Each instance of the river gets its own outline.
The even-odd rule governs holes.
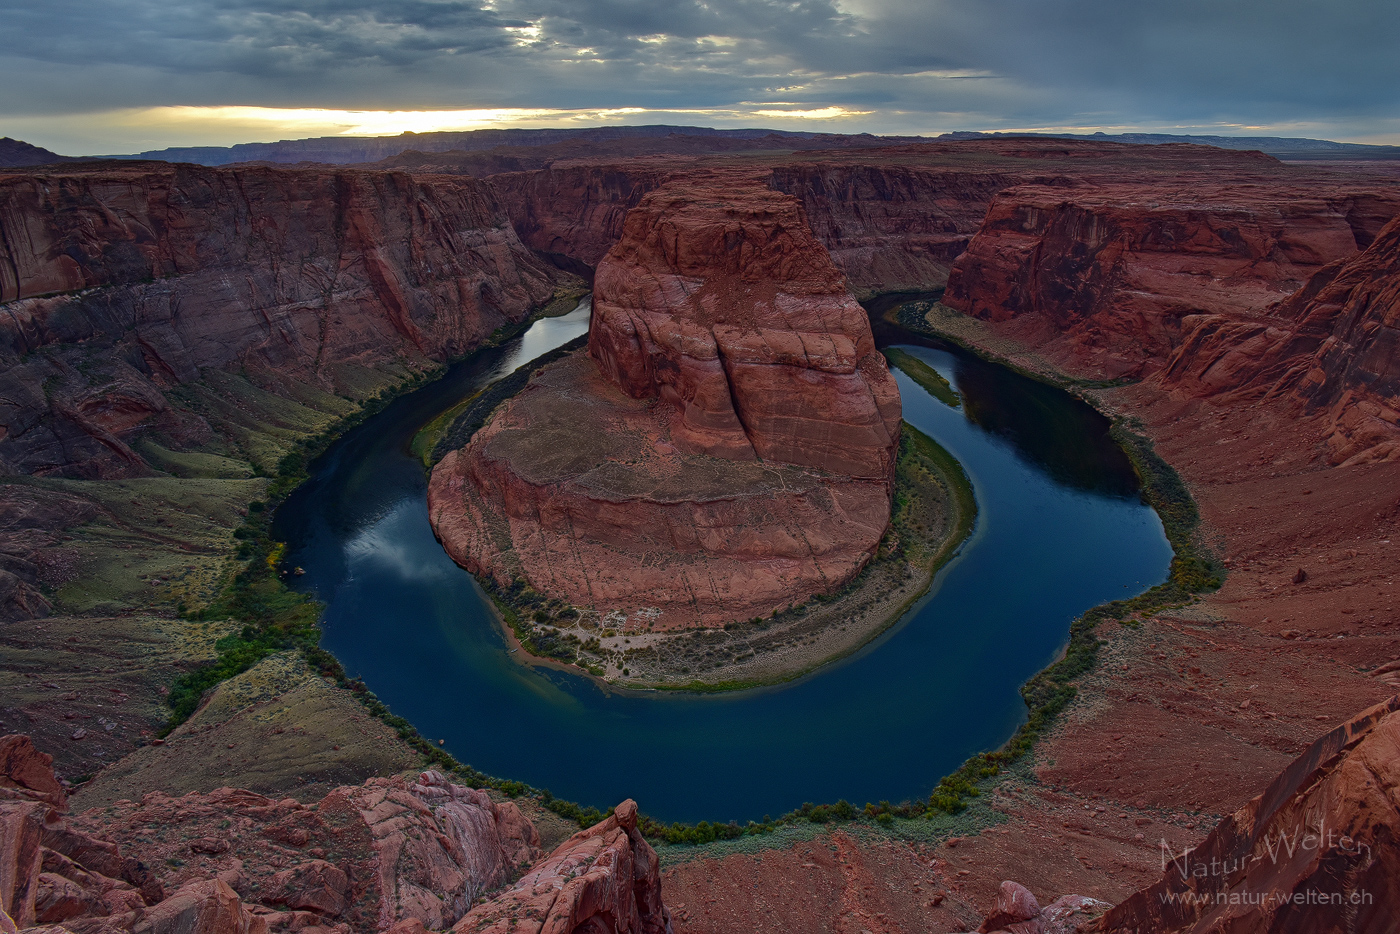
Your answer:
[[[761,819],[812,802],[918,799],[973,753],[999,747],[1026,717],[1018,687],[1064,648],[1071,619],[1095,604],[1137,593],[1165,579],[1171,552],[1156,514],[1141,502],[1129,462],[1107,436],[1108,421],[1073,397],[959,350],[877,323],[880,344],[897,344],[943,373],[964,398],[962,409],[946,407],[896,370],[906,420],[939,441],[962,462],[974,485],[980,512],[974,534],[900,623],[859,653],[788,685],[720,695],[609,692],[583,676],[525,666],[512,656],[474,579],[447,557],[432,534],[426,510],[426,475],[408,448],[419,428],[480,386],[587,331],[588,303],[568,316],[539,320],[521,337],[455,365],[444,378],[400,398],[336,442],[312,467],[312,476],[277,512],[274,533],[288,544],[287,562],[306,569],[297,584],[325,601],[323,644],[390,707],[461,760],[484,772],[551,790],[557,796],[604,808],[633,796],[648,815],[669,821]]]

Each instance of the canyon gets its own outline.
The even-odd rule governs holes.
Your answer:
[[[866,315],[846,289],[844,279],[806,228],[796,199],[727,178],[671,184],[647,194],[628,215],[621,239],[597,265],[587,358],[569,359],[541,371],[476,434],[466,448],[448,454],[433,472],[428,504],[439,539],[458,562],[504,587],[521,578],[537,591],[638,630],[709,626],[768,616],[844,585],[871,559],[887,527],[899,425],[899,393],[874,345]]]
[[[73,797],[105,807],[190,780],[216,787],[258,781],[274,803],[292,792],[311,800],[421,765],[419,754],[371,723],[341,730],[356,702],[313,672],[240,703],[215,704],[166,746],[149,742],[165,715],[159,688],[223,635],[176,619],[171,588],[78,603],[63,576],[100,555],[82,537],[117,528],[146,551],[176,547],[190,563],[220,574],[240,511],[267,486],[256,473],[373,394],[468,350],[550,298],[594,267],[600,306],[651,308],[625,286],[638,275],[666,288],[651,266],[627,268],[629,226],[656,222],[648,207],[712,172],[737,172],[802,220],[855,295],[948,288],[921,326],[1064,386],[1139,427],[1183,477],[1203,516],[1202,538],[1230,568],[1223,588],[1192,605],[1101,626],[1098,665],[1078,678],[1076,699],[1036,748],[1028,768],[991,779],[962,834],[934,839],[855,821],[755,851],[719,843],[661,864],[657,878],[677,931],[964,931],[982,922],[1013,878],[1047,905],[1067,891],[1113,904],[1102,930],[1219,930],[1218,917],[1160,917],[1148,904],[1164,882],[1160,845],[1235,855],[1251,821],[1269,829],[1372,801],[1374,814],[1395,809],[1394,711],[1354,716],[1395,694],[1398,646],[1392,588],[1399,430],[1395,413],[1396,216],[1400,198],[1394,175],[1362,166],[1286,165],[1256,153],[1071,141],[997,139],[820,152],[565,160],[485,179],[396,171],[86,164],[0,175],[0,283],[6,314],[5,519],[6,642],[34,677],[6,682],[5,722],[23,722],[70,780],[98,771]],[[297,783],[302,746],[286,746],[287,772],[262,774],[241,759],[205,774],[177,752],[246,743],[259,717],[282,716],[295,697],[323,778]],[[633,865],[649,880],[629,904],[654,913],[652,857],[640,856],[625,806],[597,834],[537,866]],[[660,395],[663,383],[646,366],[664,353],[616,353],[613,382],[582,356],[543,376],[570,388],[586,377],[628,417],[651,417],[622,384]],[[224,484],[198,507],[169,493],[153,507],[130,505],[134,481]],[[472,909],[486,926],[537,904],[546,879],[526,874],[503,902]],[[59,708],[93,724],[106,717],[120,767],[93,761]],[[718,438],[733,455],[750,434],[703,424],[668,443],[678,460]],[[1331,826],[1359,827],[1392,859],[1395,830],[1342,813]],[[608,930],[635,930],[623,888],[599,882],[610,893]],[[1382,905],[1394,895],[1347,861],[1320,870],[1373,888]],[[1272,878],[1231,878],[1230,887],[1302,885],[1315,866]],[[197,541],[179,516],[203,508],[216,528]],[[1040,917],[1012,897],[1000,922],[1021,926]],[[252,926],[214,882],[202,882],[233,922]],[[1270,918],[1241,915],[1231,930],[1269,930]],[[148,527],[152,514],[171,523],[157,542]],[[94,702],[119,685],[129,703]],[[161,653],[116,649],[142,638]]]

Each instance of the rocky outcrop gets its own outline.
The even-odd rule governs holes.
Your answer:
[[[12,734],[0,737],[0,800],[29,800],[46,804],[60,812],[67,809],[66,793],[54,774],[52,756],[37,749],[28,735]]]
[[[236,892],[220,879],[213,879],[191,883],[150,909],[133,928],[133,934],[267,934],[268,926],[265,919],[255,914],[242,904]]]
[[[10,800],[0,802],[0,907],[20,928],[34,924],[42,861],[41,844],[47,806],[36,802]]]
[[[539,856],[539,836],[512,802],[493,802],[484,792],[450,784],[440,773],[428,771],[412,786],[397,780],[372,779],[363,786],[339,789],[324,801],[321,809],[353,806],[368,829],[375,858],[379,903],[378,916],[381,929],[407,918],[416,918],[430,929],[441,930],[459,918],[479,895],[508,881]],[[292,889],[300,892],[307,887],[298,885]]]
[[[167,398],[166,390],[199,378],[204,368],[235,368],[309,383],[321,389],[353,395],[365,369],[391,364],[418,369],[470,350],[502,323],[519,320],[552,292],[554,272],[521,245],[488,187],[470,178],[417,177],[399,173],[101,164],[0,178],[0,367],[5,373],[0,418],[0,460],[15,473],[97,476],[131,475],[144,467],[129,441],[142,429],[159,430],[175,439],[208,436],[208,425]]]
[[[495,903],[481,897],[512,882],[541,858],[539,834],[513,801],[494,801],[486,792],[457,785],[429,770],[412,779],[384,777],[337,789],[312,806],[229,788],[174,797],[160,792],[61,819],[44,800],[0,799],[0,906],[20,927],[61,924],[77,934],[260,934],[311,930],[343,933],[393,930],[405,934],[452,928],[476,904],[481,912]],[[505,897],[515,899],[526,884],[537,894],[552,886],[565,892],[552,910],[550,931],[629,934],[666,929],[656,857],[636,829],[636,805],[629,800],[607,820],[569,840]],[[23,736],[0,737],[0,763],[43,796],[52,794],[53,774]]]
[[[1400,697],[1365,711],[1320,738],[1257,797],[1223,821],[1196,847],[1168,854],[1163,879],[1120,903],[1103,917],[1097,930],[1105,934],[1207,934],[1214,931],[1247,934],[1280,931],[1381,931],[1394,929],[1394,906],[1400,902],[1400,712]]]
[[[797,201],[744,180],[727,187],[686,185],[654,191],[628,218],[625,236],[598,266],[588,353],[546,367],[461,450],[450,454],[434,469],[428,507],[437,534],[455,561],[506,586],[520,579],[542,593],[597,612],[615,627],[672,629],[763,616],[844,584],[872,557],[888,523],[890,482],[899,427],[899,392],[874,346],[867,319],[823,249],[805,226]]]
[[[889,490],[885,481],[844,478],[757,460],[737,461],[679,451],[673,431],[676,420],[673,408],[627,397],[600,375],[590,358],[578,353],[543,370],[462,449],[449,453],[433,470],[428,493],[430,519],[447,552],[461,565],[506,587],[519,578],[540,592],[595,610],[610,628],[666,630],[764,616],[849,579],[869,560],[889,519]]]
[[[606,377],[633,398],[660,400],[677,411],[671,434],[680,450],[738,460],[763,460],[818,468],[836,474],[866,478],[891,477],[900,416],[898,391],[874,345],[866,315],[847,290],[845,280],[808,228],[798,201],[788,196],[720,178],[710,184],[677,183],[651,194],[627,218],[624,235],[598,268],[588,350]]]
[[[466,915],[453,927],[453,934],[547,934],[578,931],[638,934],[671,934],[670,914],[661,901],[658,857],[637,829],[637,805],[629,799],[618,806],[606,820],[575,835],[512,887]]]
[[[1076,934],[1087,929],[1109,908],[1109,904],[1092,898],[1076,895],[1064,895],[1043,908],[1028,889],[1013,881],[1003,881],[999,887],[996,906],[985,918],[978,930],[981,934]]]
[[[1267,184],[1199,179],[1188,185],[1181,181],[1133,183],[1113,182],[1064,189],[1025,185],[998,193],[981,228],[951,272],[944,303],[968,314],[1005,324],[1005,330],[1075,372],[1098,377],[1145,376],[1160,370],[1200,314],[1214,314],[1224,321],[1241,322],[1262,315],[1329,263],[1348,257],[1375,238],[1382,223],[1400,209],[1400,194],[1376,193],[1356,185],[1316,179],[1305,185],[1279,179]]]
[[[1276,398],[1289,398],[1308,410],[1326,410],[1330,414],[1327,441],[1330,462],[1348,465],[1400,458],[1400,309],[1400,221],[1399,217],[1384,228],[1364,252],[1324,267],[1302,288],[1270,310],[1267,321],[1236,321],[1219,315],[1192,318],[1189,333],[1164,370],[1161,380],[1170,390],[1227,403]]]

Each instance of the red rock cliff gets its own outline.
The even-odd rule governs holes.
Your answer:
[[[598,266],[589,357],[579,354],[544,369],[460,450],[449,454],[432,472],[428,507],[436,533],[455,561],[504,585],[521,578],[540,592],[595,611],[618,627],[673,629],[722,623],[770,613],[846,583],[872,557],[888,523],[890,486],[900,413],[898,391],[872,341],[867,317],[804,222],[796,200],[744,179],[728,179],[729,190],[689,182],[653,191],[628,217],[623,239]]]
[[[865,313],[849,293],[843,276],[812,234],[796,199],[754,186],[741,192],[678,182],[648,195],[627,218],[623,238],[599,264],[588,348],[605,376],[634,398],[659,398],[678,410],[671,434],[682,450],[739,460],[760,459],[819,468],[845,476],[879,478],[891,476],[900,415],[898,391],[873,341]]]
[[[211,934],[288,934],[306,929],[359,934],[481,930],[487,917],[499,924],[490,930],[598,934],[661,934],[669,929],[656,855],[636,830],[636,802],[625,801],[606,820],[577,834],[542,859],[539,833],[516,804],[449,781],[433,770],[414,777],[373,778],[358,786],[340,786],[310,806],[229,787],[175,797],[159,791],[69,816],[47,757],[22,736],[0,736],[0,912],[22,926],[107,934],[173,934],[191,930]]]
[[[489,178],[522,241],[534,249],[563,256],[594,267],[622,235],[623,220],[631,208],[635,207],[646,193],[660,186],[674,166],[624,161],[616,164],[580,164],[523,172],[496,174]]]
[[[1095,376],[1143,376],[1159,370],[1182,339],[1184,318],[1208,311],[1236,321],[1258,314],[1288,295],[1327,264],[1349,256],[1375,236],[1384,220],[1400,209],[1400,193],[1377,194],[1360,185],[1330,180],[1246,179],[1232,183],[1202,175],[1196,178],[1133,184],[1113,182],[1066,189],[1025,186],[1005,190],[996,197],[981,228],[951,272],[945,302],[957,310],[1007,325],[1008,331],[1072,370]]]
[[[911,165],[891,160],[895,164],[828,162],[797,164],[775,168],[768,183],[776,190],[799,198],[815,235],[827,248],[835,264],[845,273],[855,293],[862,296],[881,292],[929,290],[943,286],[955,258],[962,253],[981,223],[994,193],[1024,179],[1013,171],[974,171],[951,167]]]
[[[1270,310],[1266,320],[1238,321],[1214,314],[1195,317],[1184,342],[1169,360],[1161,381],[1171,390],[1225,402],[1286,398],[1311,411],[1326,410],[1331,414],[1327,437],[1329,459],[1335,464],[1353,464],[1400,458],[1400,298],[1400,221],[1397,217],[1361,253],[1323,268],[1302,288]]]
[[[120,474],[142,468],[123,440],[151,420],[175,419],[161,390],[198,378],[202,368],[244,368],[307,381],[336,393],[355,383],[355,369],[393,363],[418,367],[470,350],[501,323],[520,319],[551,293],[553,272],[522,246],[488,187],[470,178],[415,177],[396,173],[108,164],[32,174],[0,175],[0,353],[7,367],[5,402],[0,410],[0,458],[13,470],[26,473]]]

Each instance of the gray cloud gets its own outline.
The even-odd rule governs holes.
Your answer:
[[[0,114],[80,113],[109,107],[173,104],[234,104],[384,109],[487,107],[581,107],[720,108],[751,100],[875,110],[861,128],[915,132],[974,126],[1292,124],[1346,128],[1395,127],[1400,111],[1394,89],[1400,81],[1400,23],[1391,0],[1173,0],[1149,4],[1110,0],[493,0],[20,0],[0,0],[6,42],[0,54]]]

